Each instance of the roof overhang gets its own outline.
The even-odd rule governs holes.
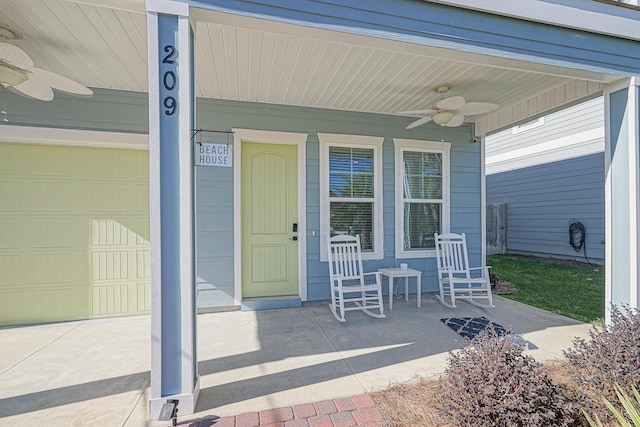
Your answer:
[[[397,115],[400,111],[426,109],[441,96],[432,90],[445,82],[452,88],[447,95],[462,95],[469,101],[491,102],[500,105],[500,109],[485,116],[471,116],[467,119],[476,123],[476,135],[484,135],[597,95],[608,85],[627,76],[603,67],[576,64],[569,59],[557,58],[542,60],[527,52],[474,45],[465,40],[389,27],[376,27],[372,25],[347,25],[337,20],[306,20],[288,16],[270,16],[238,10],[221,9],[212,0],[190,10],[195,31],[196,93],[197,97]],[[147,92],[147,39],[145,2],[140,0],[6,0],[0,15],[0,21],[19,31],[24,39],[14,42],[28,52],[38,66],[69,77],[90,87]],[[449,1],[463,7],[464,2]]]

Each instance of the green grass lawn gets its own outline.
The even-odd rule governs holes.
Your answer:
[[[604,316],[604,268],[594,272],[594,267],[576,265],[535,258],[504,255],[487,256],[487,265],[491,265],[491,271],[499,276],[501,280],[513,283],[519,287],[518,291],[512,294],[504,295],[504,297],[582,321],[590,323],[602,324]]]

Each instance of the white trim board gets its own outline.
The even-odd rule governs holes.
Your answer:
[[[149,138],[148,134],[115,132],[68,129],[41,127],[32,127],[24,126],[4,125],[0,127],[0,142],[47,145],[60,146],[69,146],[89,148],[100,148],[142,150],[148,150],[148,144]]]

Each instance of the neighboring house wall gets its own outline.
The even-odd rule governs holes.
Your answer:
[[[597,98],[544,117],[541,123],[530,123],[523,125],[519,131],[510,129],[486,138],[487,203],[507,202],[507,252],[580,259],[584,261],[584,251],[577,253],[569,244],[569,222],[573,219],[582,222],[586,229],[586,253],[591,262],[604,263],[604,147],[603,98]]]

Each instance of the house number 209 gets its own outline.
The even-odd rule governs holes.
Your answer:
[[[172,70],[167,70],[163,75],[162,82],[165,89],[170,92],[175,89],[177,80],[175,72]],[[174,96],[169,95],[164,97],[163,104],[166,109],[165,112],[166,115],[171,115],[175,114],[177,107],[177,102]],[[164,46],[164,52],[168,53],[163,57],[162,63],[173,65],[176,61],[174,58],[177,52],[174,46],[170,45]]]

